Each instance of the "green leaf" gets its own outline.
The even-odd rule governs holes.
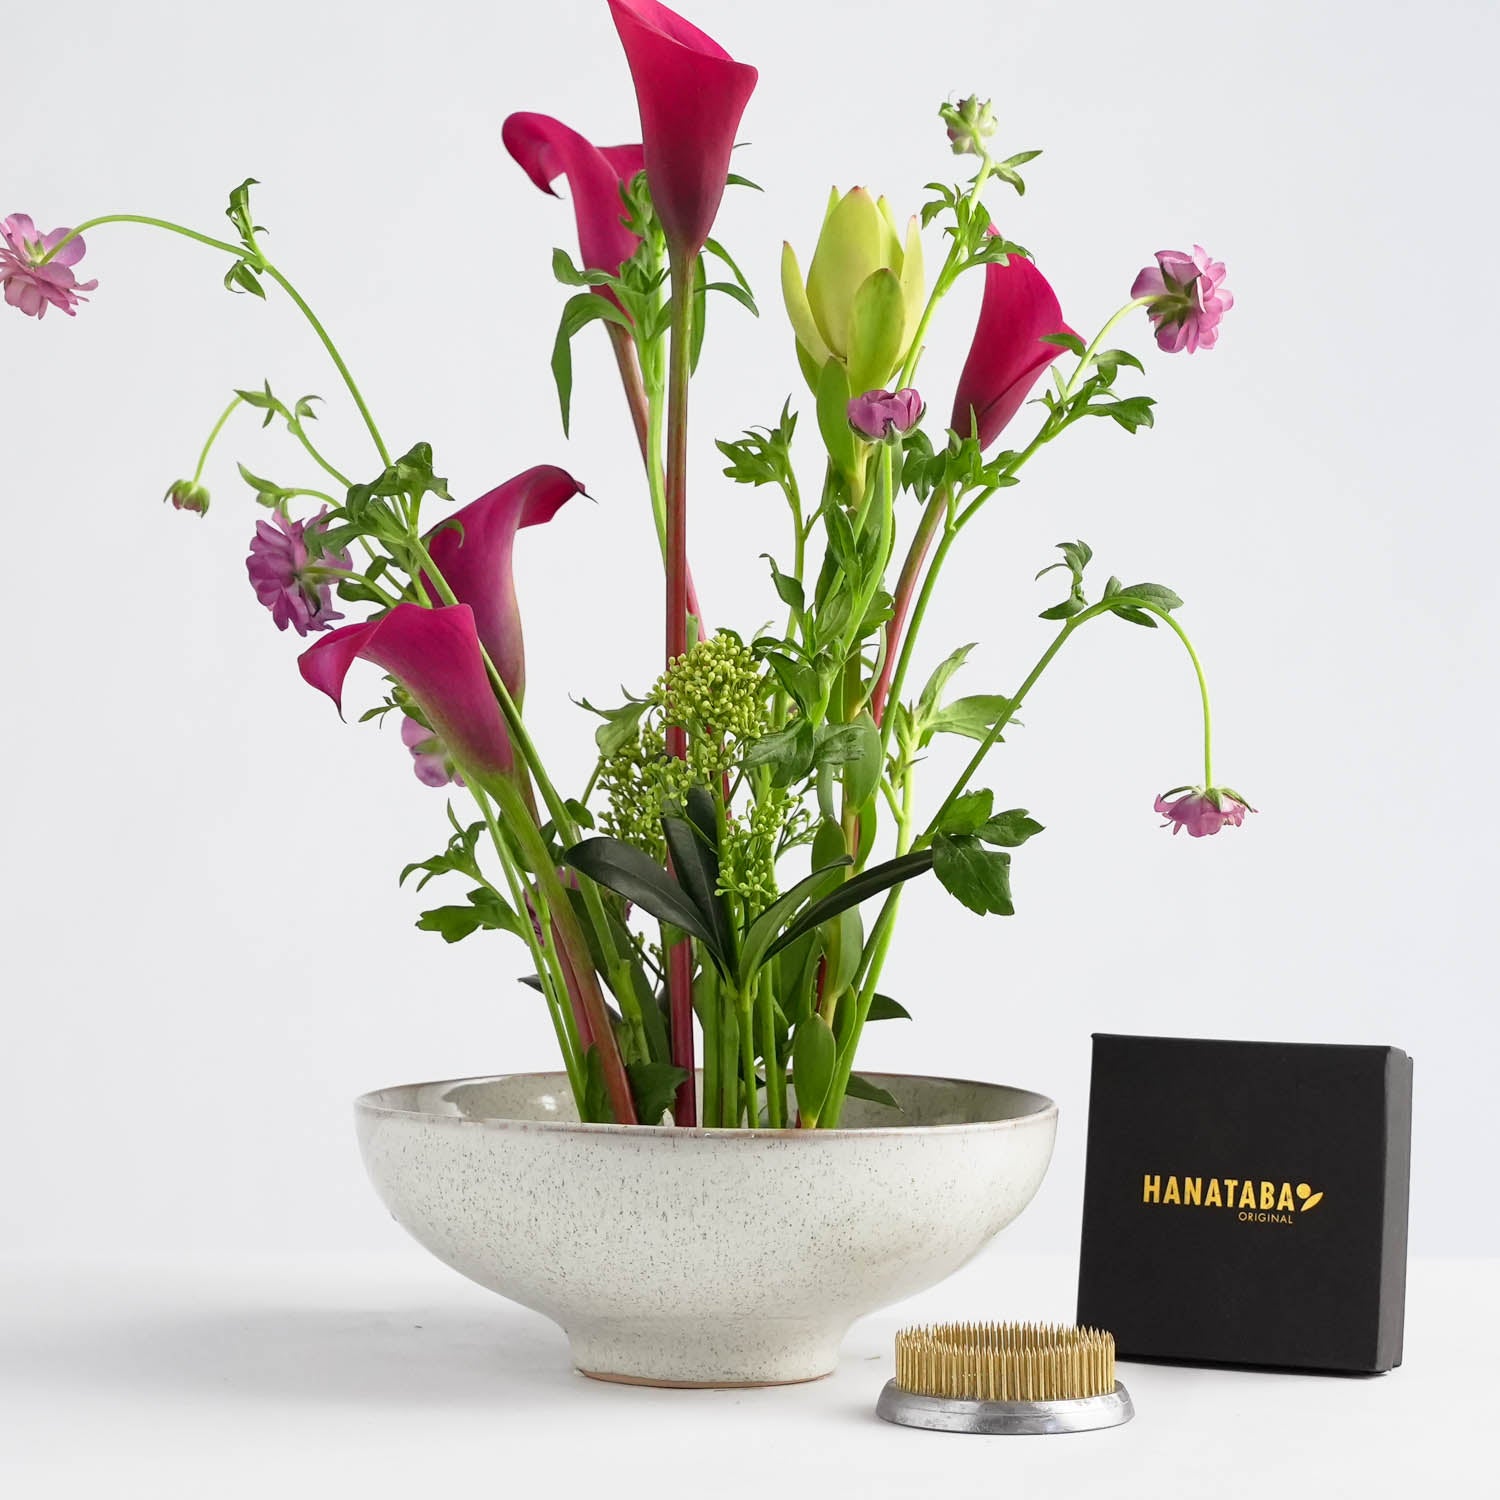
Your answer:
[[[415,925],[419,930],[439,933],[447,943],[455,943],[481,929],[509,931],[523,937],[525,932],[515,911],[492,890],[486,887],[480,887],[468,893],[468,905],[450,905],[423,912]]]
[[[969,643],[951,652],[932,674],[922,691],[918,703],[918,717],[932,713],[949,680],[964,664],[977,643]]]
[[[977,837],[941,835],[933,843],[933,869],[941,884],[964,905],[978,914],[1012,915],[1014,910],[1009,885],[1010,856],[1006,852],[986,849]]]
[[[568,253],[559,247],[553,250],[552,268],[555,279],[562,284],[575,287],[593,287],[613,285],[619,278],[607,272],[584,270],[576,267]]]
[[[656,1061],[638,1061],[627,1063],[626,1068],[639,1120],[643,1124],[657,1124],[672,1107],[678,1087],[688,1076],[687,1070],[668,1063]]]
[[[605,720],[595,732],[595,743],[602,757],[610,757],[638,739],[641,718],[650,706],[649,701],[631,699],[619,708],[611,709],[598,708],[585,699],[579,701],[579,706]]]
[[[781,896],[752,922],[742,935],[739,965],[739,977],[742,988],[747,989],[761,963],[774,956],[770,946],[775,941],[775,952],[780,952],[796,941],[795,937],[785,941],[777,939],[783,927],[805,903],[816,902],[827,892],[843,883],[843,869],[853,862],[845,855],[832,864],[816,869]]]
[[[772,957],[782,948],[834,916],[895,885],[924,872],[934,864],[931,849],[913,852],[871,867],[843,882],[827,895],[811,903],[789,924],[769,950],[767,956]]]
[[[846,1096],[861,1099],[883,1105],[902,1113],[902,1107],[890,1092],[876,1085],[862,1075],[851,1074],[845,1088]]]
[[[995,815],[973,830],[977,837],[987,844],[1004,847],[1017,847],[1044,830],[1043,825],[1031,818],[1025,809],[1010,809]]]
[[[828,359],[819,375],[816,390],[817,415],[819,430],[827,450],[836,467],[845,474],[853,473],[856,461],[856,440],[848,420],[850,389],[844,366],[836,359]]]
[[[708,282],[705,289],[708,292],[716,292],[728,296],[745,308],[754,316],[759,317],[758,307],[751,293],[736,283],[726,282]]]
[[[233,263],[223,279],[223,284],[228,291],[239,293],[247,292],[264,300],[265,292],[257,275],[246,260],[240,260]]]
[[[563,863],[636,905],[649,914],[701,941],[710,954],[723,964],[726,956],[719,950],[717,936],[700,913],[696,904],[671,875],[642,851],[617,839],[597,836],[574,845],[563,853]]]
[[[853,751],[843,762],[842,779],[849,806],[855,809],[862,808],[874,795],[880,784],[883,758],[880,732],[868,710],[864,710],[847,729],[851,731],[854,739]]]
[[[784,729],[763,736],[749,745],[740,763],[748,769],[764,765],[772,767],[774,786],[784,787],[806,775],[813,767],[814,733],[810,719],[798,716]]]
[[[596,1045],[590,1045],[583,1057],[585,1081],[584,1097],[582,1111],[586,1123],[614,1123],[614,1115],[609,1100],[608,1090],[605,1084],[602,1058]]]
[[[1121,588],[1119,592],[1128,598],[1150,604],[1166,612],[1182,607],[1184,601],[1175,592],[1165,586],[1149,583],[1141,583]]]
[[[760,554],[769,563],[773,576],[773,580],[779,599],[799,616],[805,611],[805,596],[802,584],[793,576],[783,573],[779,568],[774,558],[769,554]]]
[[[565,435],[569,432],[572,378],[571,339],[591,322],[601,320],[613,322],[629,329],[631,323],[622,310],[606,297],[593,292],[582,292],[569,299],[564,306],[551,357],[551,367],[559,398],[563,430]]]
[[[996,721],[1009,714],[1013,706],[1012,701],[1001,695],[973,695],[955,700],[926,719],[920,742],[924,747],[933,735],[940,733],[951,733],[978,741],[987,738]]]
[[[1086,346],[1084,340],[1076,334],[1068,332],[1046,335],[1041,336],[1039,341],[1060,347],[1080,357],[1086,353]]]
[[[828,1094],[837,1061],[837,1044],[832,1030],[822,1016],[814,1012],[796,1028],[792,1050],[792,1078],[799,1112],[805,1125],[815,1125]]]
[[[946,808],[936,832],[947,834],[973,834],[990,819],[993,803],[993,793],[988,790],[977,790],[963,793]]]
[[[872,999],[867,1016],[867,1021],[894,1019],[911,1019],[909,1013],[901,1004],[890,997],[877,993]]]
[[[732,934],[718,895],[719,863],[717,849],[696,822],[667,814],[661,818],[661,824],[670,856],[672,876],[693,901],[704,922],[713,933],[717,948],[732,963]]]

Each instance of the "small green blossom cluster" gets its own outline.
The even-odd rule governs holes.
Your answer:
[[[809,817],[801,802],[784,788],[768,788],[752,803],[745,818],[730,818],[720,845],[719,893],[739,899],[748,918],[758,914],[777,900],[776,863],[779,854],[805,836]]]
[[[665,861],[666,853],[660,822],[663,813],[681,808],[693,787],[711,791],[719,801],[749,745],[770,731],[767,680],[755,655],[735,634],[726,631],[698,643],[673,661],[651,689],[636,739],[606,758],[599,779],[608,804],[601,816],[601,830]],[[806,816],[796,798],[782,789],[770,789],[741,815],[727,809],[720,851],[720,891],[739,898],[748,910],[758,911],[776,898],[775,861]],[[679,760],[667,753],[668,728],[687,731],[687,760]]]

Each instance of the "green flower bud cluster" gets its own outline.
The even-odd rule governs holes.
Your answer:
[[[945,103],[938,112],[946,125],[953,154],[984,156],[986,149],[983,143],[995,133],[996,123],[990,102],[971,96],[954,105]]]
[[[664,813],[682,808],[691,789],[705,789],[722,798],[726,777],[732,778],[749,745],[770,731],[769,685],[756,655],[732,632],[720,632],[674,660],[652,688],[636,739],[606,757],[598,782],[608,801],[600,819],[601,831],[639,847],[661,863],[667,859],[660,821]],[[775,859],[805,825],[807,815],[797,798],[785,789],[771,788],[742,813],[727,811],[720,846],[720,893],[736,898],[753,915],[776,899]],[[687,759],[682,761],[667,753],[667,729],[680,728],[687,733]]]
[[[784,788],[771,788],[751,804],[747,817],[731,819],[720,847],[719,891],[741,900],[748,916],[757,915],[777,900],[776,856],[805,831],[809,816],[799,800]]]
[[[696,644],[673,662],[652,687],[637,739],[606,758],[599,780],[609,804],[600,821],[604,832],[636,845],[660,860],[666,857],[659,821],[664,812],[682,806],[692,787],[721,790],[723,779],[739,762],[747,745],[768,732],[767,685],[754,653],[731,632],[723,632]],[[687,760],[682,762],[666,753],[667,727],[679,727],[688,733]]]

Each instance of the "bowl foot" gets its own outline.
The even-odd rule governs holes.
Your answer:
[[[579,1374],[601,1382],[669,1389],[737,1389],[768,1388],[813,1382],[827,1377],[833,1373],[832,1368],[819,1374],[803,1375],[774,1380],[678,1380],[591,1370],[579,1368]]]
[[[567,1327],[575,1366],[589,1378],[618,1383],[675,1388],[742,1388],[804,1383],[832,1374],[848,1322],[770,1318],[750,1320],[677,1318],[594,1319]]]

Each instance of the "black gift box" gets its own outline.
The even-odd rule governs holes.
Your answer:
[[[1402,1361],[1412,1081],[1411,1058],[1392,1047],[1256,1043],[1097,1034],[1094,1038],[1077,1322],[1110,1330],[1122,1357],[1368,1372],[1388,1370]]]

